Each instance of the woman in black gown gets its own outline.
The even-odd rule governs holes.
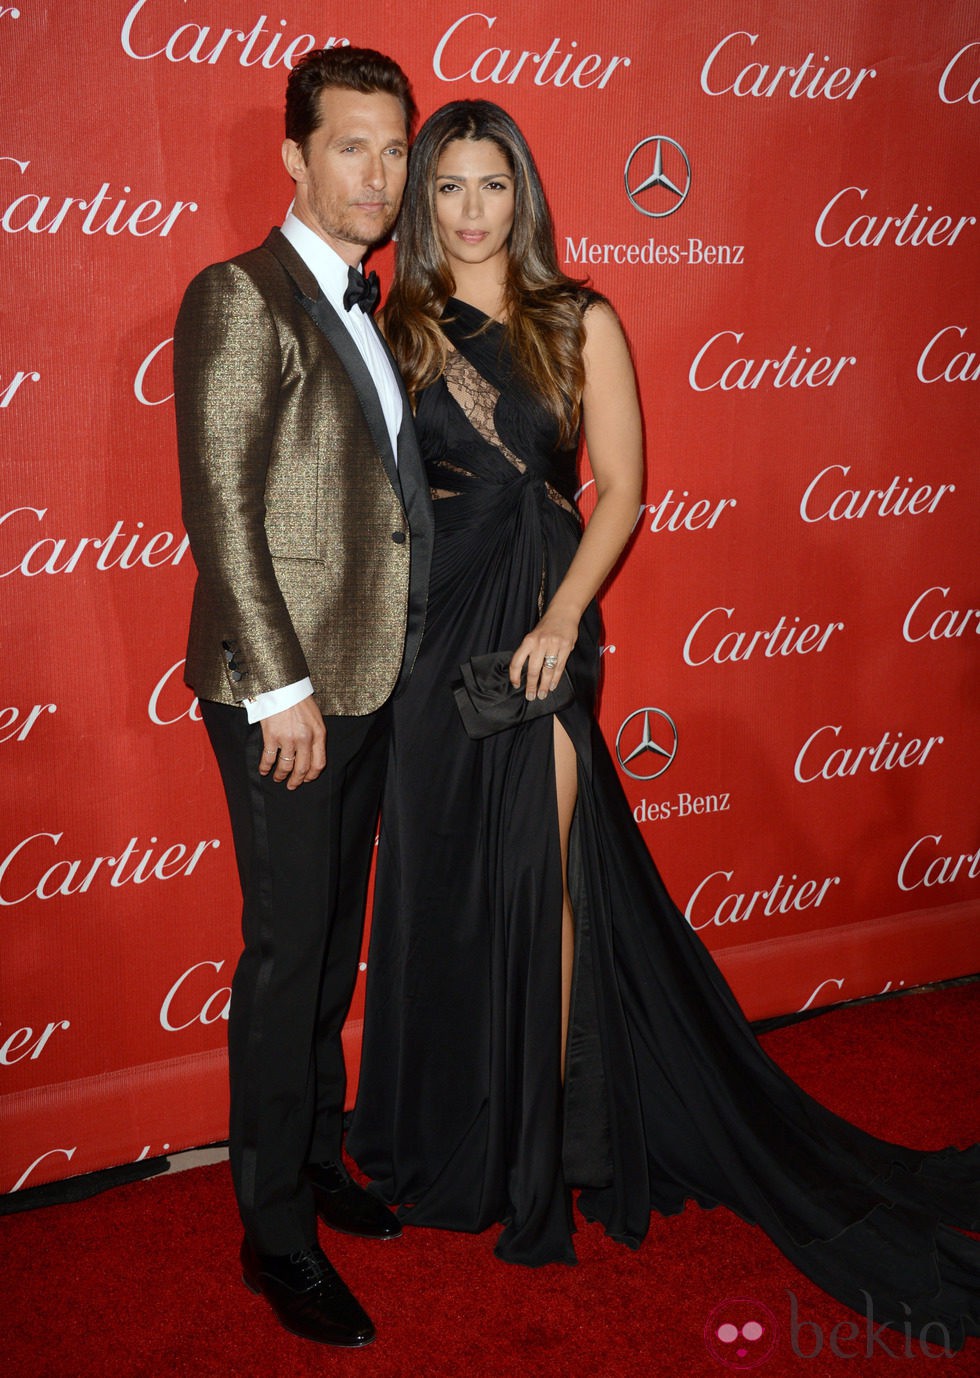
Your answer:
[[[980,1332],[980,1243],[957,1231],[980,1229],[980,1150],[922,1153],[872,1138],[812,1100],[763,1053],[715,963],[665,891],[633,818],[593,715],[598,675],[598,589],[627,540],[641,495],[640,423],[628,352],[613,311],[558,270],[548,211],[530,153],[509,115],[486,101],[446,105],[426,122],[414,147],[385,329],[416,404],[419,437],[435,500],[436,538],[426,635],[409,688],[397,702],[379,850],[360,1083],[347,1149],[405,1223],[475,1231],[503,1222],[496,1253],[519,1263],[574,1262],[571,1190],[579,1188],[578,1209],[634,1248],[647,1233],[651,1211],[677,1212],[687,1200],[726,1205],[761,1228],[819,1286],[862,1313],[869,1292],[878,1323],[945,1325],[951,1347]],[[454,691],[471,656],[507,651],[515,702],[552,709],[480,738],[468,736]],[[575,505],[578,422],[584,427],[599,498],[584,535]],[[567,701],[557,691],[565,669],[573,691]]]

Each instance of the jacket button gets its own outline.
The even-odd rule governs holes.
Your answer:
[[[400,544],[405,543],[406,539],[405,531],[396,531],[392,533],[392,539],[395,543]]]

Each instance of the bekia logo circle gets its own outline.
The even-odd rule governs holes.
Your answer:
[[[673,139],[661,134],[642,139],[629,154],[624,171],[626,193],[631,203],[637,211],[652,218],[663,218],[676,212],[687,198],[691,185],[691,165],[685,150]]]
[[[678,744],[678,732],[675,724],[668,714],[659,708],[645,707],[630,714],[621,725],[616,740],[616,755],[621,768],[633,779],[644,781],[652,780],[665,772],[674,760]]]
[[[766,1362],[772,1355],[778,1335],[778,1325],[775,1315],[765,1304],[750,1298],[728,1298],[713,1309],[707,1320],[704,1332],[706,1347],[713,1358],[735,1370],[750,1370]]]

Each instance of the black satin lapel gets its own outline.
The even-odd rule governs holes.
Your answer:
[[[411,571],[407,615],[405,648],[401,672],[394,691],[396,696],[405,688],[414,665],[423,633],[425,623],[434,531],[434,519],[428,480],[417,441],[413,414],[400,372],[386,341],[376,323],[372,322],[392,367],[402,399],[403,409],[402,422],[398,436],[398,471],[403,503],[411,534]]]
[[[394,490],[400,497],[402,491],[395,459],[381,403],[371,374],[350,334],[323,293],[315,301],[303,294],[300,299],[304,308],[331,344],[344,365],[360,402],[385,471]]]
[[[417,442],[410,402],[398,366],[383,334],[372,317],[372,324],[383,349],[390,363],[402,400],[402,423],[398,436],[398,471],[406,513],[411,517],[413,507],[420,511],[423,526],[425,522],[425,508],[431,508],[428,483]],[[425,501],[420,505],[417,500],[420,492],[424,492]]]

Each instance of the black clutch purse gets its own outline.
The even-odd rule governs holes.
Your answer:
[[[479,739],[549,714],[568,706],[574,698],[574,690],[567,671],[563,672],[558,684],[545,699],[527,700],[523,686],[527,667],[520,687],[516,688],[510,682],[508,671],[513,652],[499,651],[472,657],[460,667],[462,682],[454,688],[454,697],[467,735],[473,739]]]

